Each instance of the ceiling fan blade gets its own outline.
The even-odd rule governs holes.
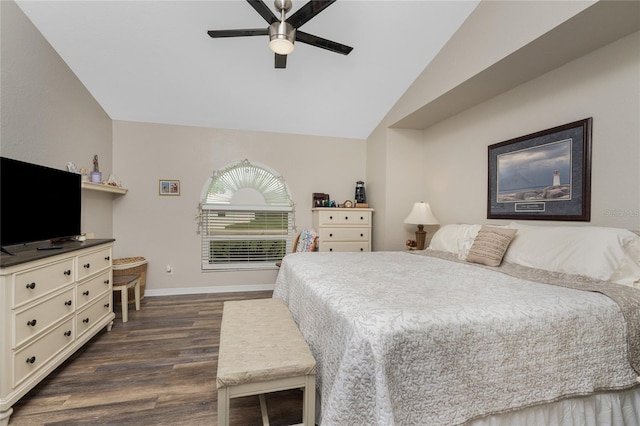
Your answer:
[[[285,21],[291,24],[295,29],[303,25],[330,5],[337,0],[311,0],[299,9]]]
[[[348,46],[329,40],[316,36],[297,30],[296,33],[296,41],[299,42],[322,48],[327,50],[345,55],[348,55],[353,49],[352,47]]]
[[[286,68],[287,55],[283,55],[275,54],[275,68],[279,68],[282,69]]]
[[[250,5],[270,24],[279,20],[271,10],[266,5],[262,0],[247,0]]]
[[[213,38],[234,37],[251,36],[255,36],[268,35],[268,29],[264,28],[265,29],[246,29],[224,30],[212,30],[208,31],[208,35]]]

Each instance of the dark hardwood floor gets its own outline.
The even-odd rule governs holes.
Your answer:
[[[217,425],[217,393],[215,381],[223,301],[231,300],[272,297],[270,292],[255,292],[157,297],[144,297],[140,312],[129,306],[129,320],[125,325],[121,321],[120,306],[116,306],[116,318],[111,332],[102,331],[17,403],[10,421],[10,426],[37,425],[211,425]],[[270,394],[266,397],[271,425],[299,423],[302,419],[302,391],[289,391]],[[262,425],[258,396],[233,399],[229,416],[233,425]]]

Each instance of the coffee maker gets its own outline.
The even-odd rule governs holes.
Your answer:
[[[355,191],[355,200],[356,204],[361,203],[366,203],[366,195],[363,181],[357,181]]]

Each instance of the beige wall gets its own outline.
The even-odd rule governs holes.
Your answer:
[[[426,130],[423,137],[425,148],[423,160],[425,167],[424,189],[443,223],[486,223],[487,146],[496,143],[588,117],[593,117],[591,224],[640,230],[640,171],[638,159],[640,155],[640,33],[636,33],[562,67]]]
[[[108,174],[111,170],[111,120],[91,95],[13,1],[0,1],[1,26],[0,106],[1,110],[0,155],[7,157],[65,170],[68,162],[73,162],[79,167],[91,167],[93,155],[98,155],[102,171]],[[82,231],[95,233],[97,237],[112,237],[111,195],[83,191]]]
[[[115,121],[113,127],[115,173],[128,189],[128,193],[114,201],[114,235],[116,239],[115,252],[117,257],[144,256],[148,261],[147,289],[153,294],[165,294],[177,291],[188,292],[219,291],[232,288],[263,288],[274,283],[277,270],[241,272],[203,272],[200,268],[201,244],[195,217],[202,190],[213,171],[246,159],[254,163],[267,166],[285,178],[296,207],[296,223],[299,230],[312,225],[311,208],[313,192],[324,192],[340,203],[347,199],[353,199],[356,181],[365,178],[365,141],[361,140],[260,132],[254,132]],[[178,197],[158,196],[158,179],[180,179],[182,194]],[[169,276],[165,271],[166,264],[171,264],[175,272]]]
[[[536,2],[482,1],[458,31],[382,121],[368,139],[367,154],[367,177],[371,182],[386,181],[387,187],[373,186],[371,196],[376,199],[377,214],[374,218],[374,235],[380,235],[383,228],[384,238],[374,238],[374,250],[402,250],[406,239],[414,237],[414,228],[401,223],[411,203],[419,198],[430,203],[433,211],[442,224],[460,222],[486,223],[487,151],[488,145],[588,117],[594,117],[593,146],[592,225],[613,226],[640,230],[640,179],[637,165],[640,155],[639,56],[636,19],[619,19],[628,9],[637,10],[636,5],[623,2],[599,3],[592,7],[593,2]],[[528,70],[531,57],[554,57],[544,66],[556,65],[531,76]],[[420,159],[414,181],[403,185],[407,171],[401,166],[402,159]],[[401,133],[396,123],[412,125],[411,133]],[[524,80],[509,87],[498,82],[502,79]],[[394,163],[394,154],[399,147],[406,150]],[[566,61],[562,54],[549,54],[549,46],[558,52],[566,52]],[[480,100],[474,104],[466,104],[467,97]],[[635,27],[635,35],[623,37],[620,32],[632,33]],[[576,31],[586,31],[586,36],[576,37]],[[592,21],[601,22],[599,26],[584,25]],[[447,108],[448,114],[442,114],[439,107]],[[624,20],[624,30],[619,30],[619,23]],[[489,90],[484,83],[495,83]]]

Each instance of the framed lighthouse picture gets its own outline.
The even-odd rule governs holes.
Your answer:
[[[591,159],[591,147],[592,117],[523,136],[488,146],[488,182],[487,219],[506,219],[590,221]]]

